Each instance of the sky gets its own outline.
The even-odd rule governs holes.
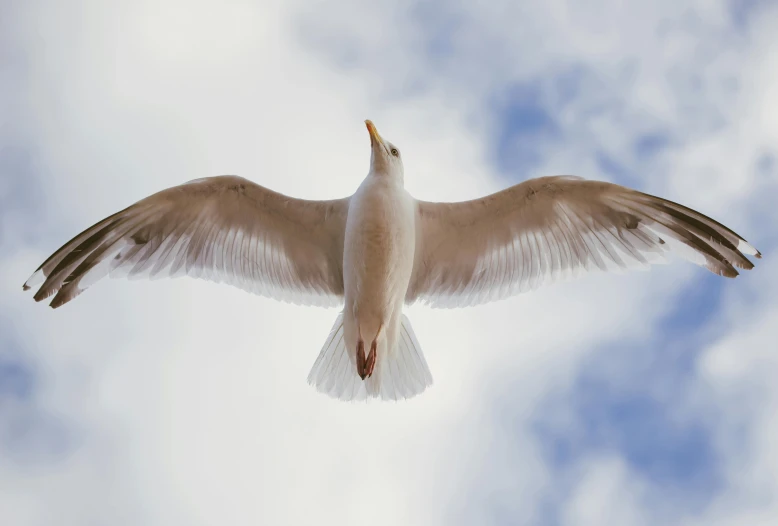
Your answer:
[[[0,515],[12,526],[287,524],[626,526],[654,525],[778,525],[778,349],[778,270],[774,204],[778,182],[778,3],[758,0],[475,2],[271,2],[148,0],[133,2],[7,0],[0,4]],[[567,174],[612,181],[681,202],[728,225],[764,253],[755,269],[729,281],[682,261],[624,275],[595,274],[482,307],[455,310],[407,309],[436,383],[419,397],[399,403],[347,404],[320,395],[304,381],[338,311],[292,306],[200,280],[139,281],[105,280],[56,312],[21,290],[21,285],[49,254],[82,229],[153,192],[199,177],[234,173],[284,193],[315,200],[351,195],[369,169],[369,141],[363,122],[368,117],[404,154],[406,188],[420,200],[471,199],[538,175]]]

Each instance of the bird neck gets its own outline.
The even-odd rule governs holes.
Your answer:
[[[402,171],[386,166],[377,166],[374,164],[367,176],[404,186],[404,176]]]

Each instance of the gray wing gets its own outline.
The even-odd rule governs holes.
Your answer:
[[[46,260],[24,285],[24,290],[41,285],[34,297],[38,302],[55,294],[50,306],[56,308],[71,300],[102,277],[175,277],[184,275],[233,285],[253,293],[294,303],[331,306],[341,303],[343,294],[342,260],[345,224],[349,200],[311,201],[288,197],[236,176],[220,176],[196,180],[158,192],[99,222],[73,238]]]
[[[721,276],[734,277],[739,273],[735,268],[750,269],[754,266],[743,254],[761,257],[760,253],[735,232],[706,216],[679,204],[617,185],[569,176],[556,176],[533,179],[480,199],[455,203],[417,202],[417,241],[414,268],[406,298],[407,304],[419,300],[436,307],[453,307],[474,305],[505,298],[537,287],[548,282],[573,276],[589,270],[620,270],[662,262],[666,252],[673,251]]]

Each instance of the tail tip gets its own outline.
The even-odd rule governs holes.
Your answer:
[[[358,359],[354,356],[350,356],[343,337],[343,316],[341,312],[334,324],[330,334],[308,376],[307,382],[318,391],[330,397],[344,401],[360,401],[373,398],[396,401],[413,398],[426,390],[432,383],[432,377],[418,342],[407,318],[403,315],[400,330],[399,339],[394,350],[387,354],[380,355],[375,364],[375,374],[369,374],[365,369],[365,378],[360,378]]]

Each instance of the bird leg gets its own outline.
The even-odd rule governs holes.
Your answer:
[[[366,359],[365,372],[369,378],[371,377],[374,371],[377,355],[377,341],[379,337],[383,327],[383,322],[379,327],[375,337],[371,344],[370,351]]]
[[[357,373],[363,381],[367,376],[366,369],[366,359],[364,347],[364,341],[360,338],[357,344],[356,357],[356,361]]]
[[[376,361],[376,353],[377,343],[374,339],[371,345],[370,351],[366,359],[365,368],[365,372],[368,378],[372,376]]]
[[[375,337],[371,344],[370,350],[368,356],[365,355],[364,342],[360,337],[357,342],[356,361],[357,373],[363,381],[367,378],[371,377],[374,371],[377,357],[377,340],[380,334],[383,324],[381,324]]]

